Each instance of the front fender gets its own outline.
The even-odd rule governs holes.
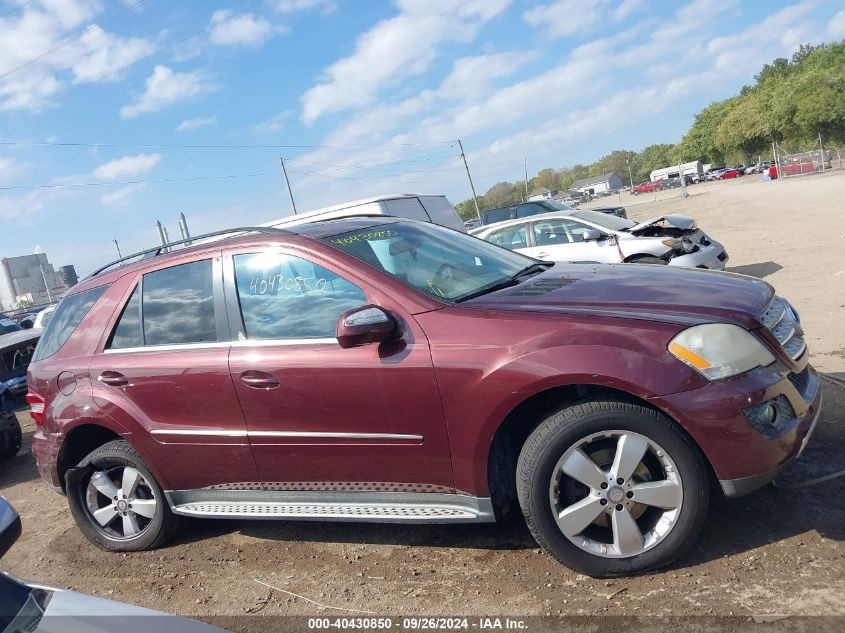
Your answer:
[[[472,380],[442,379],[439,366],[439,381],[443,392],[453,456],[456,488],[481,496],[489,495],[487,463],[494,435],[507,416],[527,399],[553,388],[581,385],[608,387],[643,399],[700,388],[705,382],[703,378],[667,354],[662,344],[652,350],[648,341],[641,339],[639,349],[601,345],[568,345],[537,350],[517,357]]]

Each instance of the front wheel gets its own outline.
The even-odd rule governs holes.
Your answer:
[[[530,435],[520,453],[517,469],[517,493],[528,527],[541,547],[566,566],[594,577],[605,577],[638,573],[668,564],[680,556],[695,540],[705,519],[710,498],[706,467],[698,449],[675,423],[659,412],[634,403],[607,399],[587,401],[566,407],[545,419]]]
[[[118,440],[107,443],[92,452],[67,476],[67,496],[72,515],[83,534],[95,545],[108,551],[136,551],[156,548],[164,544],[172,535],[176,528],[176,518],[172,513],[160,487],[149,469],[134,449],[126,441]]]

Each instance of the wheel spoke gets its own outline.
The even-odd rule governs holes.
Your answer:
[[[647,449],[647,441],[639,435],[624,434],[619,439],[617,443],[616,452],[611,470],[615,477],[624,479],[625,481],[629,480],[642,459]]]
[[[582,450],[577,449],[568,457],[562,465],[563,472],[577,481],[593,489],[599,489],[601,485],[606,483],[606,478],[605,474],[592,459],[590,459]]]
[[[140,478],[140,473],[132,467],[125,467],[123,471],[122,480],[121,492],[123,496],[129,498],[133,496],[139,480]]]
[[[155,513],[157,502],[153,499],[134,499],[131,504],[131,510],[137,514],[152,520]]]
[[[113,506],[109,505],[93,512],[92,514],[94,518],[101,527],[105,527],[116,518],[117,514]]]
[[[588,496],[576,503],[567,507],[560,512],[557,517],[557,522],[560,528],[565,535],[572,537],[580,533],[600,515],[604,508],[600,503],[600,498],[593,496]]]
[[[621,555],[634,555],[639,553],[643,549],[644,541],[643,536],[635,520],[627,508],[624,508],[620,511],[614,511],[612,515],[612,526],[614,541],[614,545]]]
[[[132,512],[128,512],[122,516],[123,534],[126,537],[134,536],[140,532],[140,529],[138,524],[136,515]]]
[[[98,471],[91,476],[90,483],[96,490],[111,500],[115,499],[119,492],[117,487],[105,473]]]
[[[681,487],[677,482],[670,480],[662,480],[635,485],[632,489],[633,495],[633,501],[647,505],[665,509],[675,509],[681,504]]]

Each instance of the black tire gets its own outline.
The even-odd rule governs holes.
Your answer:
[[[0,413],[0,460],[10,459],[18,453],[22,445],[22,430],[14,414],[8,414]]]
[[[121,440],[115,440],[96,449],[83,459],[76,468],[69,471],[66,477],[66,489],[70,510],[79,528],[91,543],[106,551],[121,552],[155,549],[165,544],[178,529],[178,517],[172,513],[160,487],[154,476],[141,458],[128,442]],[[97,471],[128,466],[137,470],[154,494],[157,502],[154,515],[138,536],[126,538],[117,538],[109,535],[95,521],[86,502],[86,492],[92,476]]]
[[[565,407],[543,420],[527,439],[520,453],[517,465],[517,492],[520,505],[531,533],[543,549],[567,567],[597,578],[636,574],[672,563],[694,542],[706,518],[709,502],[708,470],[698,448],[677,424],[659,412],[632,402],[610,399],[594,399]],[[586,551],[568,539],[557,524],[550,501],[549,487],[558,461],[568,449],[592,434],[612,430],[629,431],[642,435],[661,446],[674,462],[682,482],[683,498],[674,525],[661,541],[635,556],[610,558]]]
[[[629,259],[628,263],[642,264],[661,265],[668,265],[668,262],[658,257],[647,255],[642,255],[638,256],[635,256]]]

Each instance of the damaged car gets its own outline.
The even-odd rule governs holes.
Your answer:
[[[660,216],[638,224],[631,220],[589,210],[578,210],[565,213],[551,213],[540,216],[497,223],[472,232],[476,237],[541,260],[564,262],[629,263],[653,264],[716,270],[724,270],[729,257],[724,247],[700,229],[691,217],[680,215]]]
[[[41,334],[41,330],[33,329],[26,329],[19,324],[7,318],[0,318],[0,385],[8,388],[7,396],[14,398],[22,398],[26,392],[26,372]]]
[[[15,456],[19,451],[22,445],[22,429],[16,417],[13,412],[13,405],[5,396],[8,391],[8,387],[4,384],[0,384],[0,460],[8,459]]]

